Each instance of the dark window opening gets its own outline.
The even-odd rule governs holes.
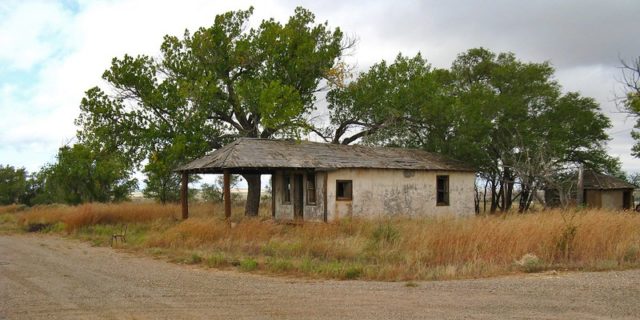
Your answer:
[[[291,179],[289,175],[284,175],[283,178],[283,203],[286,204],[290,204],[291,202]]]
[[[307,204],[311,205],[315,205],[316,203],[316,180],[315,173],[308,173],[306,176],[306,186]]]
[[[352,180],[337,180],[336,183],[336,199],[339,200],[352,200]]]
[[[449,176],[437,176],[437,205],[440,206],[448,206],[449,204]]]

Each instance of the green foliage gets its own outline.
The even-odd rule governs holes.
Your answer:
[[[251,258],[247,258],[242,260],[241,259],[239,266],[240,270],[243,271],[247,272],[255,270],[258,266],[258,262],[255,260]]]
[[[187,259],[185,261],[186,264],[198,264],[202,262],[203,260],[203,259],[200,255],[196,253],[192,253],[190,257]]]
[[[544,270],[545,266],[543,262],[539,257],[534,254],[528,253],[523,256],[520,260],[516,261],[516,263],[524,272],[531,273],[539,272]]]
[[[462,160],[478,170],[481,179],[488,183],[493,195],[491,210],[510,208],[514,184],[519,183],[522,190],[520,208],[525,211],[535,191],[548,182],[553,173],[581,163],[598,171],[613,172],[619,171],[619,161],[607,155],[605,145],[608,137],[605,131],[611,126],[609,119],[600,112],[598,104],[593,100],[572,92],[564,94],[553,78],[554,70],[549,63],[531,63],[519,61],[512,52],[496,54],[483,48],[475,48],[459,55],[449,70],[433,69],[420,55],[410,58],[399,55],[393,63],[380,62],[345,87],[335,87],[328,96],[332,125],[335,130],[334,142],[349,143],[361,138],[366,143],[419,148],[444,154]],[[352,133],[350,137],[340,138],[348,132]]]
[[[32,203],[48,203],[55,202],[60,203],[77,204],[87,202],[100,202],[121,201],[127,199],[129,195],[137,186],[137,180],[128,178],[131,172],[123,159],[117,155],[100,151],[96,151],[83,144],[76,144],[71,147],[66,146],[59,149],[56,163],[46,166],[31,179]]]
[[[157,58],[141,55],[116,58],[102,77],[115,89],[111,95],[96,87],[88,90],[81,104],[81,113],[75,122],[82,128],[79,134],[81,141],[87,141],[124,153],[131,164],[138,165],[144,158],[149,160],[144,169],[148,176],[148,194],[166,202],[174,198],[179,180],[172,170],[188,160],[201,156],[213,148],[218,148],[239,136],[269,138],[276,137],[297,137],[311,126],[308,122],[310,112],[314,110],[315,94],[319,88],[319,83],[340,59],[342,52],[342,33],[339,29],[331,30],[326,23],[316,24],[314,14],[298,7],[285,25],[269,18],[253,29],[248,26],[253,10],[229,12],[216,16],[213,25],[201,28],[192,34],[187,30],[182,38],[166,35],[161,46],[161,56]],[[248,184],[250,189],[260,188],[259,180]]]
[[[0,165],[0,205],[5,205],[22,202],[27,189],[27,171],[23,168],[14,168],[13,166],[5,165],[7,166]]]
[[[202,196],[205,201],[216,202],[223,202],[223,197],[224,179],[222,175],[221,175],[216,178],[215,183],[211,185],[207,184],[203,184],[201,187]],[[230,175],[230,188],[232,189],[237,187],[240,182],[240,175]],[[232,193],[232,201],[239,199],[239,194],[235,193],[236,194]]]
[[[207,258],[205,262],[208,267],[214,268],[219,267],[223,267],[229,265],[229,262],[224,253],[220,252],[213,254],[208,257]]]

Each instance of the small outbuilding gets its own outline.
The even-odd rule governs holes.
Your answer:
[[[583,201],[582,205],[592,208],[601,208],[615,210],[621,210],[632,209],[634,206],[634,200],[633,193],[636,187],[628,182],[610,175],[603,174],[590,170],[583,171],[583,178],[582,197]],[[545,201],[549,207],[560,206],[558,191],[551,189],[545,190]],[[571,202],[576,203],[575,191]],[[576,174],[576,182],[578,179]]]
[[[272,174],[272,216],[278,220],[332,221],[349,217],[419,216],[449,214],[474,215],[474,197],[475,171],[464,163],[436,154],[414,149],[374,147],[356,145],[352,146],[302,141],[291,141],[242,138],[199,159],[193,161],[177,169],[183,176],[183,190],[186,190],[187,174],[217,173],[232,174],[255,173]],[[186,196],[183,200],[183,215],[186,216]]]
[[[584,172],[584,198],[584,204],[589,207],[611,209],[629,209],[633,208],[633,194],[635,186],[621,179],[609,175],[601,174],[589,170]]]

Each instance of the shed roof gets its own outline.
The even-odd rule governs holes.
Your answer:
[[[597,173],[593,171],[589,170],[585,170],[583,178],[583,189],[597,189],[601,190],[610,189],[635,189],[635,186],[621,179],[608,175]]]
[[[410,169],[417,170],[467,171],[471,172],[476,171],[461,162],[437,154],[415,149],[373,147],[356,145],[350,146],[344,145],[302,141],[275,140],[250,138],[240,138],[234,142],[180,167],[175,171],[182,172],[207,173],[219,173],[224,169],[267,171],[279,168],[322,169],[357,168]]]

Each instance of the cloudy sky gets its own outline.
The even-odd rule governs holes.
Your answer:
[[[596,99],[613,123],[609,148],[611,154],[620,157],[627,172],[640,172],[640,161],[630,156],[630,149],[633,143],[630,132],[635,120],[618,111],[613,101],[620,77],[619,58],[630,60],[640,55],[640,42],[636,39],[640,24],[640,1],[570,1],[498,1],[297,1],[233,1],[187,0],[178,1],[124,0],[97,1],[83,0],[38,1],[24,0],[0,0],[0,149],[0,163],[23,167],[34,172],[45,163],[53,161],[58,147],[73,140],[76,131],[73,122],[79,112],[78,106],[85,90],[96,85],[104,85],[100,78],[112,58],[127,53],[157,55],[164,34],[181,35],[186,27],[191,30],[211,24],[216,14],[231,10],[255,7],[253,24],[271,16],[284,22],[299,5],[314,11],[318,21],[328,21],[331,27],[340,27],[345,33],[358,39],[358,47],[348,61],[362,70],[383,59],[391,60],[400,52],[408,56],[420,52],[436,67],[449,67],[456,55],[470,48],[482,46],[495,52],[512,51],[520,60],[537,62],[548,61],[557,69],[556,76],[565,91],[575,91]]]

